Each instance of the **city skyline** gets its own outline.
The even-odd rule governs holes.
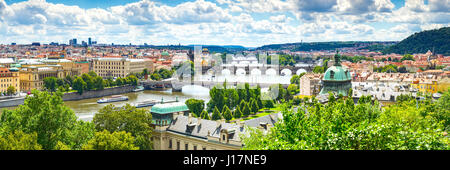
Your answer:
[[[239,0],[219,0],[171,1],[167,2],[159,0],[124,1],[112,0],[107,1],[37,0],[24,1],[20,0],[0,0],[0,44],[29,44],[33,42],[49,43],[54,42],[68,44],[70,39],[88,40],[89,37],[101,44],[105,43],[141,45],[145,43],[156,45],[178,44],[187,45],[191,44],[240,45],[247,47],[254,47],[270,44],[304,42],[343,41],[400,41],[415,32],[449,26],[450,16],[450,4],[448,0],[441,1],[437,0],[379,0],[365,1],[343,0],[321,0],[312,2],[300,0]]]

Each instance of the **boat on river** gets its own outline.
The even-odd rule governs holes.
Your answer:
[[[112,96],[108,98],[103,98],[98,100],[97,103],[108,103],[113,102],[124,101],[128,100],[128,97],[127,96],[119,95],[115,95],[113,96]]]
[[[147,100],[140,102],[138,102],[131,105],[134,106],[137,108],[147,107],[152,106],[160,102],[157,100],[150,99],[152,100]]]
[[[135,92],[144,91],[144,87],[142,86],[137,86],[137,88],[132,91]]]

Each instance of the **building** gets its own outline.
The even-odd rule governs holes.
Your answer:
[[[320,92],[320,88],[321,74],[307,73],[300,78],[300,95],[310,96],[314,96],[318,94]]]
[[[419,92],[424,93],[434,93],[438,92],[438,84],[437,80],[422,79],[420,80],[416,80],[410,85],[414,88],[418,89]]]
[[[100,76],[104,78],[113,77],[125,77],[129,75],[130,74],[136,73],[140,73],[146,68],[151,72],[153,67],[152,64],[151,60],[145,59],[138,59],[120,58],[114,57],[116,58],[97,58],[93,59],[92,64],[93,71],[97,73]]]
[[[332,92],[337,95],[349,96],[348,95],[349,90],[352,86],[351,82],[352,78],[348,69],[341,66],[340,62],[340,58],[339,54],[335,54],[335,64],[327,69],[323,77],[322,82],[322,86],[323,86],[320,92],[320,95],[324,95],[329,93],[327,92]]]
[[[20,86],[19,73],[17,68],[10,68],[0,67],[0,92],[2,93],[6,93],[8,88],[8,87],[13,86],[16,90],[17,93],[20,89]]]
[[[243,126],[248,126],[263,130],[263,133],[267,133],[270,128],[281,118],[281,113],[274,115],[269,115],[245,121],[236,121],[239,123],[226,123],[224,119],[216,121],[194,118],[184,103],[178,102],[173,103],[157,104],[151,108],[152,120],[154,129],[153,132],[152,140],[155,150],[238,150],[242,148],[241,135],[246,133],[246,128]]]
[[[43,89],[43,80],[48,77],[65,78],[63,68],[62,70],[61,66],[57,67],[44,67],[28,66],[30,67],[23,68],[19,71],[20,83],[20,90],[23,92],[28,92],[34,89],[41,90]]]

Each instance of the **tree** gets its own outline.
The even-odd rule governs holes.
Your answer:
[[[83,80],[86,84],[86,90],[89,91],[94,89],[94,84],[93,77],[92,77],[88,74],[84,73],[86,74],[82,74],[82,78]]]
[[[258,112],[259,108],[258,104],[257,104],[256,100],[252,100],[251,105],[251,110],[252,108],[251,112],[254,114],[256,114]]]
[[[94,88],[97,90],[103,90],[105,86],[105,84],[102,77],[98,76],[94,78]]]
[[[273,100],[263,100],[262,102],[264,107],[267,108],[273,108],[274,106]]]
[[[377,100],[373,103],[369,102],[365,103],[361,102],[355,106],[351,98],[337,100],[333,103],[323,104],[316,102],[310,106],[305,105],[305,109],[299,109],[295,113],[285,104],[282,105],[283,120],[275,125],[269,133],[265,134],[258,130],[249,130],[249,135],[243,136],[244,149],[249,149],[253,150],[258,149],[281,150],[285,149],[296,150],[305,150],[309,149],[320,150],[448,150],[449,143],[443,123],[437,119],[434,119],[429,115],[435,113],[437,106],[432,105],[430,100],[418,101],[412,100],[400,103],[381,109]]]
[[[154,80],[161,80],[161,76],[159,74],[155,73],[151,74],[151,79]]]
[[[85,90],[87,89],[87,85],[81,77],[78,77],[74,80],[72,89],[77,90],[77,92],[81,95],[84,91]]]
[[[211,120],[218,120],[222,119],[222,117],[220,113],[220,112],[216,106],[211,117]]]
[[[313,68],[313,72],[316,73],[324,73],[325,72],[324,67],[318,66],[317,66]]]
[[[73,149],[80,149],[82,144],[84,143],[92,137],[94,132],[94,127],[92,123],[79,120],[73,111],[63,103],[62,97],[62,93],[58,92],[51,94],[47,92],[40,92],[36,90],[32,91],[33,96],[27,96],[24,102],[24,104],[13,110],[5,110],[1,116],[0,125],[0,134],[9,134],[19,130],[29,134],[36,133],[37,137],[37,143],[42,146],[42,149],[47,150],[56,149],[57,142],[61,142]]]
[[[127,77],[127,81],[128,80],[130,85],[137,86],[139,81],[137,77],[134,75],[130,75]]]
[[[224,108],[222,112],[222,117],[226,119],[228,121],[232,119],[233,117],[231,111],[228,107],[229,106],[224,106]]]
[[[211,119],[207,111],[205,110],[203,110],[201,114],[201,118],[203,119],[210,120]]]
[[[110,132],[114,132],[123,131],[131,133],[134,138],[136,139],[134,143],[137,146],[142,150],[150,150],[152,147],[151,138],[153,130],[151,126],[152,122],[152,116],[147,109],[138,109],[128,104],[122,107],[116,107],[111,104],[100,109],[98,113],[94,115],[93,121],[96,130],[99,131],[107,130]]]
[[[236,107],[235,111],[233,113],[233,117],[237,119],[241,117],[242,115],[242,113],[239,107]]]
[[[300,77],[297,75],[296,75],[292,76],[292,78],[290,79],[290,83],[293,84],[299,84],[300,80]]]
[[[36,132],[30,133],[32,134],[27,134],[20,130],[7,134],[4,137],[0,136],[0,150],[41,150],[42,148],[37,142],[37,136]]]
[[[57,84],[57,78],[53,77],[46,77],[46,79],[45,77],[43,81],[44,83],[44,87],[50,91],[54,92],[55,90],[56,92]]]
[[[7,89],[7,95],[12,95],[16,93],[16,90],[14,86],[9,86]]]
[[[185,103],[191,112],[194,113],[195,118],[196,117],[200,117],[201,112],[204,110],[204,100],[198,99],[194,99],[192,98],[187,100],[186,99]]]
[[[84,146],[83,147],[84,150],[137,150],[140,148],[134,145],[135,141],[135,138],[131,135],[133,134],[123,131],[118,131],[111,133],[106,130],[104,130],[100,132],[96,132],[94,137]]]
[[[247,102],[246,104],[245,102],[244,108],[243,106],[242,113],[244,117],[245,115],[245,117],[250,115],[251,113],[250,107]]]

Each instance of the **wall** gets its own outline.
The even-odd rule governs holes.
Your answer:
[[[125,93],[132,92],[133,89],[135,89],[134,86],[125,86],[121,87],[118,87],[110,88],[98,91],[86,91],[81,95],[80,96],[77,92],[69,93],[64,94],[63,99],[65,101],[81,100],[84,99],[95,98],[113,95],[121,94]]]
[[[63,101],[67,101],[80,100],[85,99],[102,97],[106,96],[115,95],[132,92],[135,88],[132,86],[125,86],[121,87],[117,87],[106,89],[99,91],[89,91],[85,92],[81,95],[80,96],[77,92],[69,93],[64,94],[63,99]],[[0,108],[7,107],[12,107],[24,104],[24,101],[25,97],[21,97],[19,98],[13,98],[0,100]]]

